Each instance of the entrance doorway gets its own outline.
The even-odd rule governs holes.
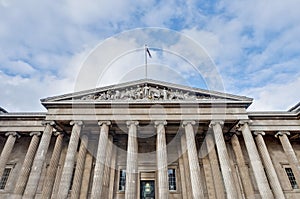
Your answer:
[[[140,183],[140,198],[143,199],[155,199],[155,181],[153,180],[141,180]]]

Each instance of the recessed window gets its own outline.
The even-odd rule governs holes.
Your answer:
[[[119,176],[119,189],[117,190],[121,191],[125,191],[126,177],[126,170],[122,169],[121,171],[120,169]]]
[[[299,188],[297,183],[295,177],[291,168],[285,168],[285,170],[289,179],[291,185],[293,189],[298,189]]]
[[[8,180],[10,173],[12,168],[5,168],[2,176],[0,180],[0,190],[4,190]]]
[[[168,174],[169,186],[169,190],[171,191],[175,191],[176,189],[176,173],[175,169],[171,168],[169,169],[168,170]]]

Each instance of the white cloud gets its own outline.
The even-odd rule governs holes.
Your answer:
[[[264,86],[258,88],[254,88],[247,90],[244,91],[243,94],[249,96],[254,97],[254,101],[252,105],[249,107],[249,111],[253,111],[253,110],[257,111],[264,110],[287,110],[294,105],[299,102],[300,96],[299,89],[300,91],[300,74],[298,74],[296,79],[292,81],[290,81],[287,79],[285,80],[286,84],[273,84],[271,83]]]
[[[291,82],[298,82],[300,59],[299,42],[300,26],[298,6],[298,0],[274,1],[266,0],[262,1],[258,0],[251,1],[225,0],[216,2],[194,1],[159,1],[151,0],[129,1],[102,1],[90,0],[82,2],[68,0],[62,3],[54,3],[50,1],[41,2],[33,0],[19,2],[14,0],[9,1],[4,0],[0,2],[0,54],[1,88],[6,90],[1,97],[0,105],[11,110],[28,110],[32,101],[38,105],[41,96],[70,92],[76,90],[77,77],[81,70],[81,65],[91,48],[104,39],[118,32],[136,27],[149,26],[165,27],[178,30],[190,36],[204,47],[216,63],[227,91],[235,94],[244,93],[251,95],[258,93],[259,103],[254,103],[253,107],[263,107],[262,97],[271,97],[272,93],[276,94],[276,89],[286,85],[285,79],[290,79],[291,88],[285,88],[292,90],[296,87]],[[167,68],[174,65],[183,78],[194,77],[188,65],[170,56],[170,59],[153,59],[151,64],[160,65],[165,73],[172,72]],[[127,56],[106,76],[107,82],[121,78],[125,74],[123,69],[131,70],[130,64],[137,66],[140,61],[143,65],[143,57],[136,59]],[[143,35],[130,35],[136,40],[137,46],[146,41],[149,45],[174,39],[166,37],[156,41],[152,40],[148,41]],[[96,83],[89,81],[92,77],[97,80],[97,73],[86,75],[86,80],[81,89],[95,87]],[[172,46],[173,50],[179,50],[181,53],[185,46],[177,43]],[[152,70],[152,75],[163,79],[159,69]],[[31,99],[19,103],[13,98],[13,93],[17,93],[17,99],[24,98]],[[107,47],[107,52],[113,55],[115,46]],[[285,107],[284,103],[274,102],[274,107]],[[183,53],[184,58],[190,56],[188,51]],[[159,56],[158,52],[153,52],[155,58]],[[32,105],[33,110],[38,110],[36,105]],[[26,96],[32,91],[32,96]],[[122,64],[129,66],[122,68]]]

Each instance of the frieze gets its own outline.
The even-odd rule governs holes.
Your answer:
[[[97,101],[114,100],[189,100],[212,99],[218,99],[209,95],[194,93],[177,89],[172,89],[164,87],[153,86],[145,84],[141,84],[143,85],[138,85],[133,87],[129,87],[121,89],[112,89],[79,97],[74,100],[78,100]]]

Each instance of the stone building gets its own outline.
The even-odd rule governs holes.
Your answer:
[[[140,199],[156,199],[245,198],[300,198],[300,136],[300,103],[287,111],[265,112],[250,112],[246,110],[252,102],[252,98],[194,88],[146,79],[42,99],[41,103],[48,111],[44,113],[13,113],[0,109],[0,186],[0,198],[58,198],[63,199],[67,198]]]

